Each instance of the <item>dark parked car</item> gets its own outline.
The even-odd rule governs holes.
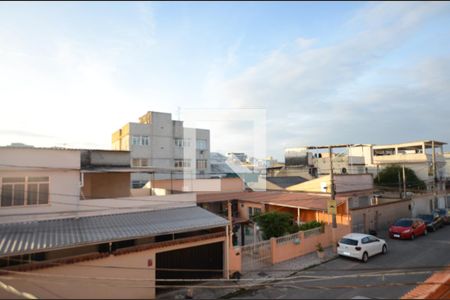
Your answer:
[[[443,220],[445,224],[450,224],[450,210],[449,208],[446,208],[442,209],[435,209],[435,213],[439,214],[439,215]]]
[[[442,218],[436,213],[432,213],[434,214],[423,214],[416,216],[419,218],[423,220],[424,220],[425,224],[426,224],[428,231],[435,231],[438,229],[443,227],[444,226],[444,222]]]

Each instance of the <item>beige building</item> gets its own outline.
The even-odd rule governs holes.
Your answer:
[[[174,168],[184,172],[183,177],[196,176],[203,177],[209,174],[210,166],[209,158],[210,148],[210,131],[205,129],[187,128],[183,126],[183,121],[172,120],[171,113],[151,112],[151,111],[140,117],[138,123],[132,122],[126,124],[120,129],[113,133],[112,138],[112,146],[114,150],[125,150],[130,151],[132,167],[147,167],[149,166],[161,169],[160,173],[155,175],[155,179],[169,179],[171,174],[169,170]],[[152,177],[148,174],[132,174],[132,187],[136,188],[144,186]],[[177,178],[180,177],[181,173],[175,173],[171,176]],[[163,172],[162,169],[166,169],[169,171]]]

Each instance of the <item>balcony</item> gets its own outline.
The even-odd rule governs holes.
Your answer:
[[[383,155],[373,156],[373,164],[385,164],[406,163],[420,163],[427,162],[432,163],[432,154],[416,153],[412,154],[403,154]],[[440,154],[436,154],[436,162],[445,162],[445,157]]]

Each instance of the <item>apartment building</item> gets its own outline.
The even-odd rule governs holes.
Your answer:
[[[210,131],[206,129],[187,128],[183,126],[183,121],[173,120],[170,113],[154,112],[150,111],[138,119],[138,123],[132,122],[125,124],[123,127],[112,134],[112,146],[114,150],[130,150],[131,162],[132,167],[145,167],[150,166],[164,170],[155,175],[154,179],[164,179],[186,177],[206,177],[210,172],[210,164],[209,160],[210,146]],[[142,173],[132,175],[132,187],[136,188],[141,187],[147,183],[152,177],[148,174]],[[171,172],[174,168],[181,172]]]

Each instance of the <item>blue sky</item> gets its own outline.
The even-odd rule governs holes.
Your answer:
[[[0,98],[3,105],[0,121],[0,145],[19,142],[42,146],[63,145],[77,147],[110,148],[111,133],[127,122],[134,121],[148,110],[171,112],[175,119],[179,107],[183,118],[183,109],[229,109],[250,108],[265,109],[267,121],[267,154],[282,158],[283,148],[311,144],[348,143],[392,143],[423,139],[436,139],[449,142],[450,80],[450,4],[422,2],[238,2],[184,2],[8,3],[2,2],[0,6]],[[197,125],[211,128],[212,151],[252,151],[248,137],[252,126],[237,126],[231,122],[209,123],[205,120]]]

